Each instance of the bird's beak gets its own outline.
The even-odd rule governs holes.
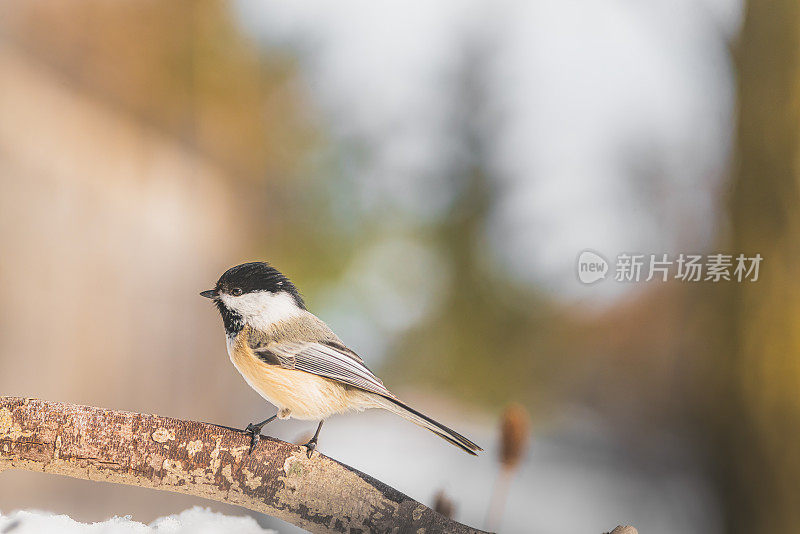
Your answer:
[[[201,296],[212,299],[217,297],[219,293],[215,290],[207,290],[199,293]]]

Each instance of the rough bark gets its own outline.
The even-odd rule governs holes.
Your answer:
[[[24,398],[0,397],[0,469],[22,469],[177,492],[234,504],[279,518],[313,532],[472,533],[482,532],[451,520],[396,490],[365,474],[316,452],[309,460],[304,448],[264,436],[251,455],[247,454],[251,437],[241,431],[212,424]]]

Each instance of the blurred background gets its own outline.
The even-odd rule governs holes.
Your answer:
[[[311,310],[330,324],[402,398],[473,438],[487,450],[476,460],[388,413],[341,416],[326,423],[319,449],[432,506],[438,494],[460,522],[510,533],[598,533],[629,522],[645,533],[800,532],[800,317],[798,184],[800,151],[800,4],[792,0],[505,1],[377,2],[72,1],[32,0],[0,3],[0,392],[242,426],[274,413],[244,382],[227,359],[220,318],[198,292],[209,287],[225,269],[244,261],[266,259],[297,282]],[[0,510],[44,509],[89,522],[129,513],[142,522],[195,505],[189,497],[19,472],[5,472],[0,483]],[[756,283],[660,282],[580,284],[576,275],[576,255],[589,247],[613,261],[618,254],[741,253],[765,257]],[[305,440],[314,423],[280,422],[265,429],[282,440]],[[261,515],[257,521],[285,533],[298,530]],[[504,412],[506,435],[517,436],[513,455],[500,439]],[[248,512],[216,503],[204,503],[229,515]]]

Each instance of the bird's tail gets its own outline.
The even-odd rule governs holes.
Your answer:
[[[375,395],[375,399],[380,407],[398,415],[430,431],[470,454],[475,455],[483,449],[473,442],[462,435],[405,404],[397,399]]]

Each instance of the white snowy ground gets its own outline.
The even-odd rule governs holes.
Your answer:
[[[0,512],[0,533],[5,534],[169,534],[214,534],[235,532],[243,534],[276,534],[275,530],[266,530],[260,527],[251,516],[227,516],[198,506],[180,513],[160,518],[148,525],[132,520],[129,516],[112,518],[106,521],[88,524],[78,522],[65,515],[56,515],[39,511],[18,511],[5,515]]]

